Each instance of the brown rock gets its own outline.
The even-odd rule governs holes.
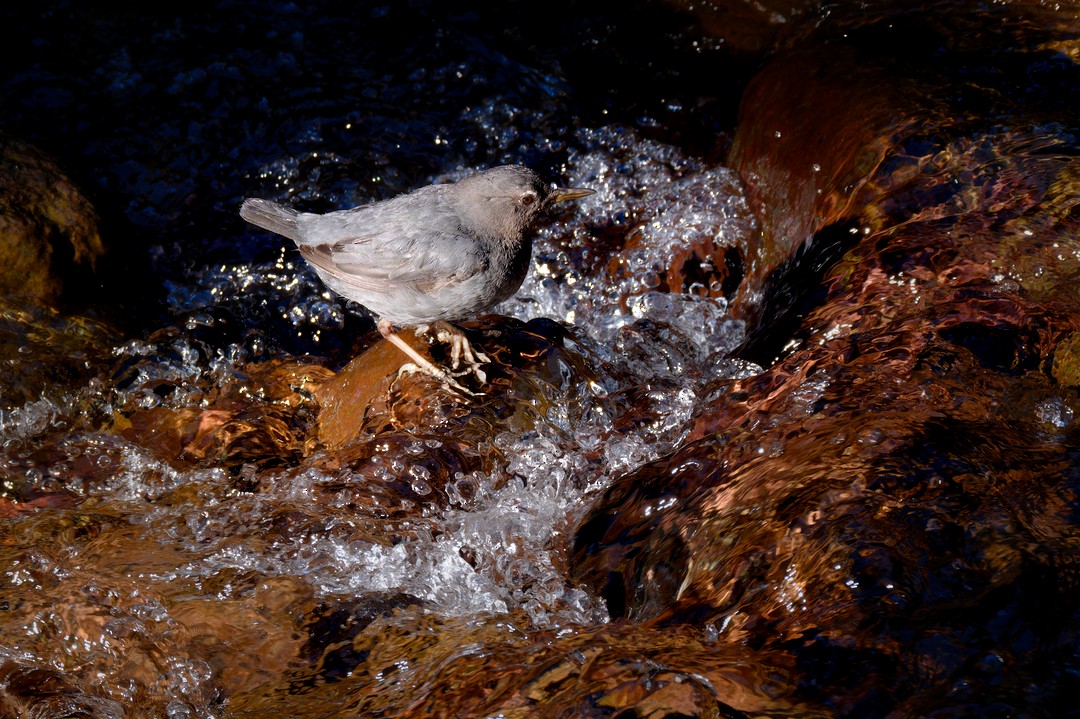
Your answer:
[[[752,208],[761,220],[762,234],[745,252],[746,281],[732,308],[735,313],[753,319],[760,311],[761,292],[746,291],[759,289],[766,278],[825,226],[862,214],[866,205],[882,194],[873,177],[888,151],[896,145],[896,135],[919,109],[918,95],[903,81],[883,83],[881,70],[861,59],[852,49],[839,47],[826,54],[813,50],[789,55],[771,64],[754,78],[740,105],[740,122],[729,162],[744,178]],[[807,120],[828,106],[829,127]],[[868,223],[873,216],[864,215],[861,219]]]
[[[104,254],[104,246],[97,229],[97,216],[92,206],[54,161],[32,145],[0,133],[0,293],[11,295],[28,295],[47,301],[54,301],[62,290],[64,273],[74,266],[80,271],[93,270],[97,259]]]
[[[343,446],[356,437],[363,423],[364,417],[377,398],[384,396],[398,370],[409,361],[401,351],[383,339],[355,358],[333,378],[320,387],[316,394],[321,408],[318,423],[318,437],[321,442],[331,448]],[[423,355],[430,357],[428,346],[410,329],[397,334]]]
[[[1040,632],[1075,643],[1069,619],[1076,611],[1076,397],[1080,262],[1076,218],[1077,157],[1057,151],[1076,142],[1053,121],[1075,116],[1073,105],[1014,98],[996,86],[994,73],[971,74],[963,54],[952,67],[891,64],[876,52],[881,33],[865,44],[824,43],[773,61],[748,88],[733,153],[763,222],[762,243],[747,247],[747,273],[738,308],[747,317],[786,299],[767,289],[773,277],[806,258],[794,254],[834,225],[843,233],[842,250],[814,276],[798,276],[820,293],[794,321],[792,348],[756,377],[714,383],[684,447],[613,483],[576,531],[574,576],[600,592],[614,616],[654,627],[672,620],[722,623],[720,643],[790,650],[804,663],[866,664],[866,675],[847,671],[839,682],[816,673],[813,688],[845,717],[865,714],[869,696],[894,708],[895,716],[923,716],[941,708],[943,694],[964,681],[985,688],[990,682],[967,668],[987,652],[1023,657],[1013,668],[1054,661],[1060,647],[1029,650],[1019,637]],[[1041,55],[980,48],[996,62],[1041,67]],[[971,699],[989,703],[1031,683],[1031,674],[1002,672],[1002,694]],[[908,24],[897,36],[942,44],[944,38]],[[909,675],[910,667],[946,666],[954,655],[957,663],[939,673]],[[995,630],[1003,620],[1013,626],[1007,639]],[[955,42],[987,42],[965,34]]]

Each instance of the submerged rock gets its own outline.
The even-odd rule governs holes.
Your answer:
[[[1053,59],[1017,22],[994,36],[999,44],[972,41],[926,68],[922,56],[881,53],[892,42],[946,46],[949,31],[912,17],[775,59],[748,88],[732,153],[762,216],[763,244],[747,249],[747,279],[736,307],[758,327],[743,351],[761,359],[782,356],[758,377],[713,383],[714,402],[700,406],[685,447],[615,482],[576,531],[575,575],[601,593],[613,614],[652,627],[673,622],[715,623],[719,642],[790,651],[800,665],[850,668],[838,674],[810,670],[792,696],[823,701],[840,716],[917,715],[947,707],[966,715],[985,715],[1007,705],[1020,712],[1068,701],[1070,667],[1056,658],[1080,640],[1073,565],[1080,558],[1074,509],[1080,495],[1071,418],[1080,407],[1072,389],[1072,347],[1080,316],[1074,285],[1080,264],[1075,201],[1075,136],[1066,131],[1076,104],[1057,92],[1077,76],[1069,63],[1055,64],[1035,103],[1002,93],[996,73],[971,71],[967,59],[982,52],[1002,65],[1042,68]],[[1033,680],[1028,666],[1055,666],[1037,694],[1016,702]],[[773,343],[772,323],[790,326],[786,348]],[[803,242],[825,246],[821,255],[792,258]]]
[[[748,88],[730,169],[714,165],[729,143],[716,98],[736,81],[713,69],[728,45],[686,29],[682,14],[613,48],[624,5],[593,21],[580,3],[522,42],[498,15],[437,13],[432,5],[328,6],[266,3],[258,13],[223,4],[215,17],[51,12],[56,62],[7,86],[28,105],[52,74],[81,70],[69,57],[93,56],[91,133],[90,163],[109,157],[103,185],[129,203],[157,279],[168,277],[166,317],[131,339],[50,313],[5,311],[0,328],[9,361],[0,426],[0,706],[92,715],[201,716],[898,716],[1050,713],[1069,699],[1077,645],[1075,376],[1076,298],[1075,42],[1064,36],[1076,12],[1015,4],[1002,8],[835,5],[810,18],[789,2],[747,9],[771,58]],[[540,232],[534,270],[517,298],[464,328],[492,359],[485,382],[461,378],[479,397],[462,397],[424,374],[400,373],[401,353],[375,340],[369,317],[332,296],[283,248],[237,234],[234,200],[254,185],[309,210],[343,206],[509,159],[539,163],[599,190],[596,201]],[[627,107],[606,90],[621,62],[652,69]],[[572,51],[559,47],[561,26],[584,21]],[[445,347],[426,347],[443,364]]]

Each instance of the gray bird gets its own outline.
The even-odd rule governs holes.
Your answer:
[[[531,226],[539,214],[553,204],[594,194],[592,189],[560,188],[543,182],[535,172],[523,166],[502,166],[483,171],[451,184],[430,185],[382,202],[324,214],[303,213],[262,199],[245,199],[239,213],[247,221],[293,240],[327,286],[378,315],[377,330],[422,369],[462,390],[451,377],[422,356],[393,332],[395,326],[435,327],[439,338],[451,342],[453,369],[463,357],[483,381],[476,359],[488,361],[482,353],[474,353],[465,335],[450,323],[481,313],[513,295],[525,278],[531,258],[532,241]]]

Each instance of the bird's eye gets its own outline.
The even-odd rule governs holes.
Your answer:
[[[521,204],[528,206],[532,204],[536,201],[537,197],[536,193],[532,192],[527,192],[522,195],[520,200]]]

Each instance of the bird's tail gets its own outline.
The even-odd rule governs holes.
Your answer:
[[[245,199],[240,208],[240,215],[249,222],[259,227],[279,234],[298,242],[300,238],[297,223],[298,212],[269,201],[260,199]]]

